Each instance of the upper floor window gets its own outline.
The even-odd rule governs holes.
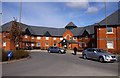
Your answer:
[[[88,39],[88,36],[85,36],[85,39]]]
[[[25,38],[28,38],[28,35],[25,35]]]
[[[92,38],[95,38],[95,35],[92,35]]]
[[[49,40],[49,37],[46,37],[46,40]]]
[[[80,38],[79,36],[79,40],[82,40],[81,36]]]
[[[40,40],[42,38],[38,36],[37,39]]]
[[[70,37],[70,40],[72,40],[72,37]]]
[[[78,38],[74,37],[73,36],[73,40],[76,40]]]
[[[34,36],[32,36],[31,39],[34,39]]]
[[[63,40],[62,36],[60,39],[61,40]]]
[[[55,40],[56,40],[56,37],[52,38]]]
[[[113,33],[113,27],[107,27],[107,34],[109,34]]]

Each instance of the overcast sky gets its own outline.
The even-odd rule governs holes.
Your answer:
[[[65,25],[72,21],[75,24],[80,27],[81,26],[85,26],[100,22],[101,20],[105,18],[105,14],[104,2],[23,2],[22,5],[22,17],[21,22],[28,25],[37,26],[55,27],[57,28],[64,27],[65,27]],[[3,24],[12,20],[13,20],[13,17],[17,17],[17,19],[19,19],[20,7],[20,3],[18,2],[3,2],[2,7],[2,11],[3,15],[2,20],[2,24]],[[114,12],[118,9],[118,3],[116,2],[107,2],[107,15],[109,15]]]

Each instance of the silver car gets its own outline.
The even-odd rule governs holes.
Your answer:
[[[111,53],[107,52],[102,49],[94,48],[89,48],[85,50],[83,50],[82,55],[83,58],[86,59],[88,58],[98,60],[101,62],[113,62],[117,61],[117,59],[115,55]]]
[[[62,54],[66,53],[66,50],[65,49],[54,46],[48,48],[48,53],[62,53]]]

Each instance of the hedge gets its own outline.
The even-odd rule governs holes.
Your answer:
[[[13,54],[11,60],[19,59],[24,58],[29,56],[29,52],[22,50],[15,50],[17,51],[12,51]],[[2,61],[8,61],[8,55],[7,57],[8,51],[6,51],[2,50]]]

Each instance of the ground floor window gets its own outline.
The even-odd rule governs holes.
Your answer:
[[[31,46],[34,46],[34,43],[32,43]]]
[[[48,42],[47,41],[45,45],[48,46],[49,46]]]
[[[40,43],[37,43],[37,47],[40,47]]]
[[[107,48],[110,49],[114,48],[114,44],[113,41],[107,41]]]

